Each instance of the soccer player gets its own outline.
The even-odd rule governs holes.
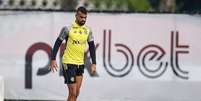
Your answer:
[[[64,26],[61,31],[60,34],[56,40],[56,41],[53,48],[51,58],[50,68],[53,72],[57,71],[58,65],[57,67],[56,59],[56,55],[59,48],[63,40],[66,40],[66,44],[63,56],[62,57],[62,65],[63,73],[65,81],[65,85],[66,83],[68,88],[69,94],[67,100],[68,101],[76,101],[77,98],[79,94],[81,85],[82,84],[84,69],[84,56],[86,45],[88,42],[90,54],[92,62],[91,67],[90,65],[91,73],[95,75],[96,71],[96,57],[94,41],[94,37],[93,37],[91,29],[87,26],[85,24],[87,16],[87,12],[86,8],[82,7],[79,7],[76,11],[75,18],[76,18],[74,22],[69,26]]]

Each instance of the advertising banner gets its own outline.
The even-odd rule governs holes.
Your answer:
[[[128,14],[122,13],[118,14],[100,13],[89,13],[87,19],[87,25],[92,29],[95,39],[97,58],[97,75],[93,76],[89,73],[90,58],[88,50],[86,48],[86,55],[84,79],[79,98],[80,101],[200,101],[201,99],[200,93],[201,85],[201,45],[201,16],[197,15],[177,14]],[[70,24],[74,21],[75,13],[57,12],[0,12],[0,44],[1,48],[0,55],[0,75],[4,78],[5,88],[5,99],[18,99],[41,100],[65,100],[68,94],[67,90],[62,74],[61,69],[56,73],[52,73],[49,69],[50,56],[52,47],[62,27],[72,25]],[[61,68],[61,55],[64,47],[63,44],[57,54],[57,62]]]

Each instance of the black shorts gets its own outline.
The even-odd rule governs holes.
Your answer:
[[[76,76],[82,76],[84,72],[84,65],[80,65],[70,64],[62,64],[63,72],[64,79],[65,81],[64,80],[65,84],[72,84],[76,82]]]

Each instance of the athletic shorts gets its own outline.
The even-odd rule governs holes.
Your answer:
[[[64,82],[66,84],[72,84],[76,82],[76,76],[82,76],[84,72],[84,65],[80,65],[70,64],[63,64],[62,66],[63,70]]]

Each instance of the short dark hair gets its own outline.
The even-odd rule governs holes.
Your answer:
[[[79,6],[76,12],[80,11],[81,12],[85,14],[87,14],[88,11],[87,10],[85,7],[81,6],[80,8]]]

